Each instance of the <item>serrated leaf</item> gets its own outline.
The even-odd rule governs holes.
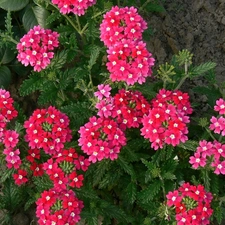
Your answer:
[[[129,202],[129,203],[133,204],[135,202],[137,194],[137,185],[135,183],[131,182],[132,183],[129,183],[126,189],[126,195],[127,199]]]
[[[30,6],[28,7],[27,7],[22,19],[23,24],[26,31],[28,31],[36,25],[40,24],[39,25],[43,28],[47,28],[48,27],[46,23],[46,19],[48,18],[49,14],[49,12],[45,9],[39,6]]]
[[[44,90],[42,90],[38,98],[38,104],[40,105],[44,105],[48,103],[55,103],[58,97],[58,93],[59,91],[57,87],[52,83],[46,83],[45,86]]]
[[[100,51],[100,47],[96,46],[94,46],[91,48],[91,52],[90,59],[88,65],[88,69],[91,70],[93,66],[96,62],[98,57],[99,57]]]
[[[65,113],[70,117],[72,118],[74,122],[73,126],[77,129],[85,123],[92,114],[91,110],[89,109],[90,105],[86,102],[78,102],[76,103],[61,107],[61,110]]]
[[[29,0],[1,0],[0,3],[0,8],[1,8],[8,11],[18,11],[24,8],[29,2]]]
[[[62,68],[67,61],[67,59],[68,51],[66,50],[62,50],[64,51],[57,52],[54,56],[54,57],[51,61],[50,65],[47,67],[54,70],[58,70]]]
[[[12,175],[14,172],[14,170],[12,169],[4,169],[3,173],[2,171],[1,174],[0,179],[0,183],[4,183],[8,178],[12,177]]]
[[[158,194],[161,188],[162,184],[163,183],[159,180],[155,180],[152,184],[148,185],[148,187],[140,192],[138,195],[138,198],[143,202],[147,202],[152,201],[154,197]]]
[[[136,174],[134,170],[132,165],[131,164],[127,164],[129,163],[121,156],[120,155],[116,162],[118,163],[123,170],[131,176],[133,180],[136,179]]]
[[[184,143],[180,143],[179,146],[180,147],[186,150],[195,151],[196,151],[197,148],[199,144],[197,141],[192,140],[188,140]]]
[[[192,68],[189,73],[190,75],[190,77],[195,77],[201,75],[210,70],[215,68],[216,67],[216,63],[212,62],[208,62],[204,63],[198,66]]]
[[[141,159],[142,163],[149,169],[147,170],[152,170],[156,168],[156,167],[153,163],[148,161],[144,159]]]
[[[24,81],[20,87],[19,91],[21,96],[25,96],[39,89],[43,86],[44,82],[43,80],[38,74],[34,73],[27,79],[25,80]]]
[[[120,208],[115,205],[110,204],[110,203],[105,201],[101,201],[100,204],[100,208],[103,213],[103,215],[109,216],[111,218],[115,218],[126,223],[128,220],[128,218],[124,211]]]
[[[11,72],[7,66],[0,66],[0,86],[5,87],[3,88],[7,88],[11,82]]]

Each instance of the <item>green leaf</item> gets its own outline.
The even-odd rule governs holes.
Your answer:
[[[11,72],[7,66],[0,66],[0,86],[4,87],[4,88],[8,87],[11,82]]]
[[[212,62],[208,62],[204,63],[198,66],[192,68],[189,72],[191,78],[201,75],[212,69],[214,69],[216,67],[216,63]]]
[[[24,8],[29,2],[29,0],[0,0],[0,8],[3,8],[4,10],[11,11],[18,11]]]
[[[123,210],[115,205],[110,204],[110,203],[105,201],[101,201],[100,204],[100,208],[103,213],[103,215],[105,215],[111,218],[115,218],[121,221],[125,222],[125,224],[129,224],[127,223],[129,218],[127,216]]]
[[[59,90],[58,89],[54,84],[55,83],[46,82],[45,87],[44,85],[44,90],[42,90],[38,99],[38,104],[40,105],[44,105],[48,103],[52,103],[50,104],[56,103],[57,97],[58,99],[58,94]]]
[[[98,57],[99,57],[100,51],[101,48],[97,46],[92,46],[91,50],[91,54],[90,59],[88,65],[88,69],[91,70],[93,66],[96,62]]]
[[[129,203],[133,204],[135,202],[137,194],[137,185],[135,183],[131,182],[131,184],[130,182],[125,190],[126,192],[125,191],[126,195],[126,199],[130,202]]]
[[[49,12],[45,9],[39,6],[30,6],[28,7],[27,7],[22,19],[23,24],[26,31],[28,31],[36,25],[40,24],[39,25],[43,28],[47,28],[48,27],[46,23],[46,19],[48,18],[49,14]]]
[[[116,162],[117,162],[124,171],[131,176],[134,181],[136,179],[136,175],[132,165],[131,164],[127,164],[129,163],[121,156],[119,156],[119,157]]]
[[[61,110],[65,113],[70,117],[71,117],[74,123],[73,126],[77,129],[85,123],[92,114],[92,113],[89,108],[90,107],[89,103],[85,102],[78,102],[73,104],[72,104],[61,107]]]
[[[58,52],[54,55],[54,57],[51,61],[50,65],[47,67],[54,70],[58,70],[62,68],[63,66],[67,61],[68,51],[66,50],[62,50],[64,51]]]
[[[199,144],[197,141],[192,140],[188,140],[184,143],[180,143],[179,146],[180,147],[186,150],[192,151],[196,151],[197,148]]]
[[[143,202],[147,202],[152,201],[154,197],[158,194],[161,188],[162,184],[161,180],[157,180],[159,179],[155,180],[152,184],[148,185],[148,187],[140,192],[138,195],[138,198]]]
[[[19,91],[21,96],[25,96],[32,93],[33,92],[39,89],[43,86],[44,82],[42,78],[36,73],[34,73],[26,80],[24,80],[24,81],[20,87]]]
[[[0,60],[1,58],[0,64],[6,64],[10,62],[14,59],[15,55],[14,51],[11,49],[6,47],[2,47],[1,49],[0,47]]]

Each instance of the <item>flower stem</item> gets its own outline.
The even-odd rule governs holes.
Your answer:
[[[139,9],[138,11],[141,12],[145,7],[151,0],[147,0]]]
[[[78,28],[77,27],[69,17],[70,16],[68,16],[64,14],[62,14],[72,26],[78,33],[82,36],[80,29]],[[51,3],[48,3],[56,9],[59,10],[58,7]],[[79,27],[79,24],[78,25]]]
[[[78,26],[79,31],[81,31],[81,28],[79,19],[78,15],[76,15],[76,19]]]
[[[0,36],[4,39],[6,39],[6,41],[9,41],[17,45],[18,43],[19,42],[15,40],[15,39],[8,35],[2,34],[0,34]]]
[[[104,10],[104,11],[98,13],[91,17],[91,19],[93,19],[101,15],[107,11],[108,10]],[[84,33],[87,28],[89,23],[87,22],[80,32],[81,35]]]
[[[188,74],[186,75],[182,78],[177,86],[174,90],[178,90],[183,84],[188,77],[189,77]]]
[[[217,140],[216,139],[212,134],[211,131],[207,128],[205,128],[207,132],[213,140]]]

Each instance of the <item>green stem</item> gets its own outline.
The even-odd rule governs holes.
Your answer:
[[[151,0],[147,0],[139,9],[138,11],[140,12],[144,9],[147,4],[151,2]]]
[[[101,15],[106,12],[108,11],[106,10],[103,11],[98,13],[91,17],[91,19],[93,19]],[[80,32],[81,35],[84,33],[87,28],[89,23],[87,22],[86,24]]]
[[[189,77],[188,74],[186,75],[182,78],[177,86],[174,90],[178,90],[183,84],[188,77]]]
[[[78,26],[79,31],[81,31],[81,27],[78,15],[76,15],[76,19]]]
[[[64,14],[62,14],[68,21],[77,32],[82,36],[80,29],[76,27],[76,26],[73,22],[69,17],[70,16],[68,16]],[[56,9],[59,10],[58,7],[51,3],[48,3]]]
[[[18,43],[19,42],[15,40],[15,39],[8,35],[0,34],[1,37],[6,39],[6,40],[11,42],[17,45]]]
[[[216,139],[212,134],[211,131],[207,128],[205,128],[207,132],[213,140],[217,140]]]

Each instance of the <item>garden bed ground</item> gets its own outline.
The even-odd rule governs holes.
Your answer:
[[[162,3],[166,11],[162,13],[154,13],[149,16],[149,22],[153,31],[153,35],[149,44],[149,48],[159,64],[164,63],[170,59],[171,59],[172,55],[183,49],[187,49],[194,54],[194,62],[199,64],[203,62],[212,61],[217,63],[216,72],[217,78],[221,81],[225,81],[225,56],[224,58],[225,50],[225,0],[198,0],[194,1],[184,0],[167,0]]]

